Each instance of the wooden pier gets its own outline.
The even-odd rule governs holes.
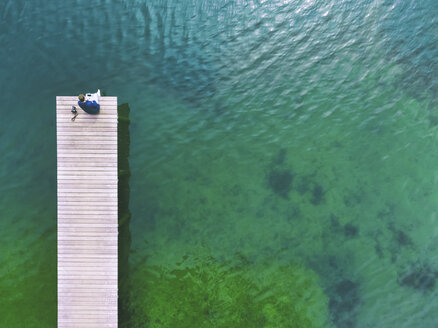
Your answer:
[[[100,113],[96,115],[87,114],[77,104],[78,96],[57,96],[56,101],[57,145],[57,168],[58,272],[58,328],[96,328],[117,327],[118,273],[118,200],[117,142],[117,97],[100,97]],[[72,122],[71,106],[75,106],[79,115]]]

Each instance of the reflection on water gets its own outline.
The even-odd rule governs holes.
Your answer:
[[[37,301],[39,293],[26,281],[37,281],[41,289],[54,291],[56,220],[56,183],[54,97],[100,88],[130,104],[129,163],[131,173],[129,197],[120,204],[133,216],[120,228],[121,326],[132,327],[213,327],[289,327],[291,319],[306,327],[434,327],[437,309],[436,220],[436,127],[438,120],[436,85],[436,5],[431,1],[267,1],[66,1],[49,4],[43,1],[6,0],[0,4],[0,55],[4,68],[0,72],[0,86],[3,91],[0,151],[1,210],[0,235],[0,288],[15,296],[1,299],[0,327],[51,327],[56,319],[56,293],[46,293],[42,302]]]

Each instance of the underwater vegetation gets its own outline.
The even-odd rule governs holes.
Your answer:
[[[23,238],[15,240],[14,247],[10,249],[6,248],[6,238],[2,238],[0,245],[1,256],[0,261],[0,280],[1,284],[0,311],[0,327],[27,327],[31,328],[46,327],[56,327],[57,317],[56,305],[57,295],[56,245],[56,225],[48,229],[34,240],[30,241]],[[54,223],[56,218],[52,217]]]
[[[412,288],[419,291],[424,292],[431,290],[435,287],[436,281],[438,277],[438,272],[432,268],[427,264],[414,263],[416,264],[411,265],[408,269],[403,272],[399,274],[398,281],[399,285]]]
[[[219,262],[210,257],[198,258],[194,257],[186,258],[177,269],[169,270],[162,266],[150,266],[142,263],[137,269],[133,281],[138,288],[132,301],[135,309],[132,322],[135,327],[149,327],[154,328],[163,327],[259,327],[268,328],[295,327],[299,328],[316,327],[329,327],[328,314],[328,299],[319,284],[318,276],[312,271],[294,263],[284,266],[274,266],[270,264],[253,264],[246,262],[233,266]]]

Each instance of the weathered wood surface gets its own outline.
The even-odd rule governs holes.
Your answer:
[[[58,256],[58,327],[62,328],[85,327],[89,328],[116,327],[118,318],[117,307],[118,292],[117,281],[118,277],[117,266],[118,209],[117,186],[118,182],[117,167],[117,97],[100,97],[100,113],[96,115],[87,114],[78,106],[76,96],[57,96],[56,101],[57,146]],[[72,123],[71,106],[75,106],[79,114]]]

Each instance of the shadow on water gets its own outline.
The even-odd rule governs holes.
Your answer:
[[[118,197],[118,222],[119,226],[118,247],[118,269],[119,275],[118,286],[119,294],[118,309],[119,327],[128,327],[130,319],[129,304],[129,255],[131,243],[130,223],[131,215],[129,208],[130,190],[129,186],[130,170],[129,164],[130,144],[130,135],[129,131],[130,119],[129,120],[130,109],[128,104],[125,103],[118,106]]]

